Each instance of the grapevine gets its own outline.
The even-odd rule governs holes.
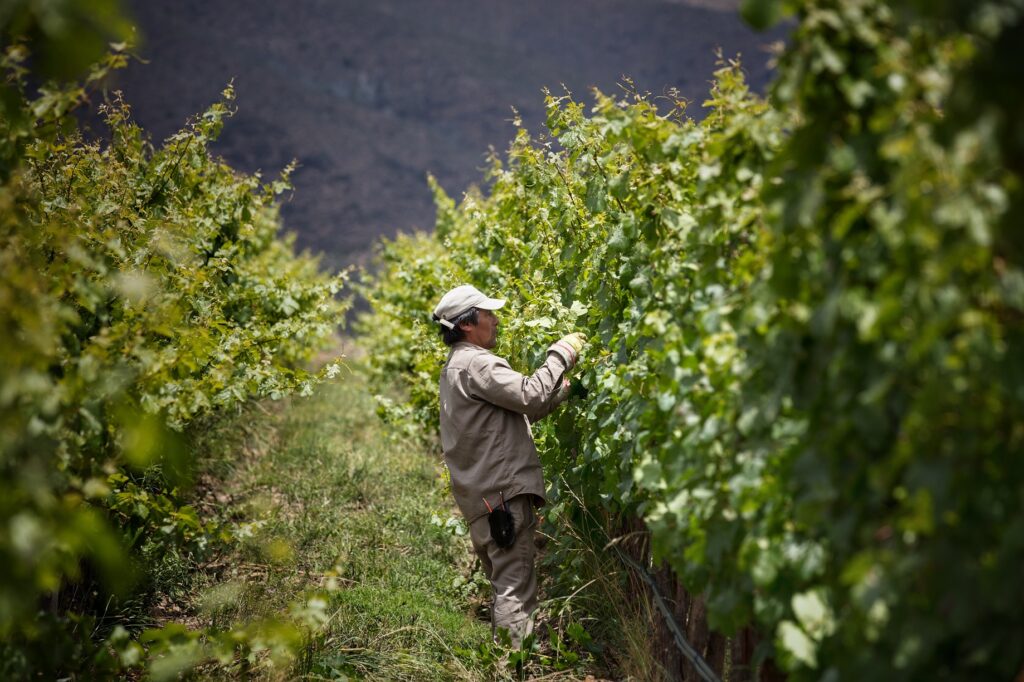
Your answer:
[[[0,340],[5,352],[0,374],[3,437],[0,443],[0,573],[0,633],[4,640],[4,674],[16,677],[77,669],[98,673],[120,669],[111,651],[120,650],[124,663],[137,664],[140,650],[124,628],[92,621],[118,598],[127,600],[142,578],[141,554],[154,564],[174,551],[201,557],[212,544],[230,539],[231,529],[199,516],[182,497],[192,469],[188,444],[208,423],[252,400],[308,392],[337,365],[313,372],[304,368],[312,354],[329,343],[348,304],[338,299],[346,277],[321,274],[315,258],[294,253],[293,238],[281,236],[277,197],[288,188],[288,171],[270,182],[238,173],[208,150],[232,111],[233,90],[157,147],[132,119],[128,105],[116,93],[103,98],[103,79],[128,59],[119,49],[91,69],[81,84],[49,83],[30,96],[26,82],[27,51],[15,44],[4,55],[7,96],[0,122],[0,204]],[[105,140],[88,139],[79,129],[74,115],[94,97],[107,130]],[[51,656],[54,641],[66,641],[57,657]],[[111,635],[109,647],[89,639]]]
[[[382,243],[380,272],[365,287],[374,310],[361,326],[381,378],[399,378],[408,388],[408,406],[387,405],[384,414],[436,429],[436,380],[444,353],[426,314],[447,288],[467,282],[510,301],[495,351],[528,373],[558,334],[585,330],[592,342],[576,378],[589,393],[535,433],[558,513],[573,514],[578,498],[612,516],[643,518],[658,558],[668,563],[692,593],[706,593],[711,626],[728,634],[751,624],[769,636],[779,663],[797,679],[1010,678],[1024,661],[1020,596],[1022,482],[1024,282],[1018,226],[1022,208],[1018,98],[998,60],[1019,62],[1020,3],[841,2],[747,2],[750,15],[797,17],[768,99],[749,92],[738,62],[722,63],[699,123],[677,107],[667,115],[642,95],[616,99],[597,93],[591,110],[569,96],[547,98],[547,134],[534,138],[520,128],[505,159],[493,158],[484,189],[470,189],[458,205],[437,187],[437,230]]]

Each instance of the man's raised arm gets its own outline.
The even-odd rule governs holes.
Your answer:
[[[568,382],[564,374],[574,366],[585,340],[582,334],[570,334],[549,347],[547,359],[533,375],[527,376],[513,370],[505,360],[490,354],[482,354],[473,360],[469,368],[469,377],[474,394],[495,405],[525,415],[532,421],[537,421],[553,411],[568,395]]]

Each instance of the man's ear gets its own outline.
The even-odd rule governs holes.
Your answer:
[[[465,332],[470,330],[474,327],[473,323],[467,321],[463,321],[458,324],[459,328]]]

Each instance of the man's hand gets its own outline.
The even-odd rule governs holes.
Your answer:
[[[577,332],[565,336],[550,347],[549,352],[554,351],[564,358],[570,369],[576,364],[580,352],[586,343],[586,336],[581,333]]]
[[[556,403],[560,404],[573,398],[584,399],[588,396],[588,391],[579,381],[572,382],[567,378],[563,378],[563,381],[557,393]]]
[[[571,387],[570,382],[568,378],[563,378],[562,383],[557,393],[557,397],[556,399],[557,403],[561,403],[568,399],[570,395],[571,391]]]

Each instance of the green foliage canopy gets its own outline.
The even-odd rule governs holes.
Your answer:
[[[1021,39],[1024,16],[1020,2],[746,2],[767,23],[788,13],[797,19],[768,102],[748,92],[738,65],[722,65],[701,123],[677,114],[661,115],[647,99],[614,100],[598,94],[590,114],[572,97],[547,98],[550,139],[519,132],[504,163],[493,160],[486,193],[471,190],[458,206],[439,191],[436,234],[401,237],[382,246],[382,270],[367,288],[375,313],[362,324],[381,376],[402,376],[410,388],[409,406],[383,405],[384,414],[436,428],[436,372],[444,358],[427,313],[447,287],[468,282],[511,299],[497,351],[528,372],[554,337],[578,328],[593,340],[578,377],[590,394],[535,431],[559,513],[576,513],[577,496],[589,508],[644,517],[656,549],[693,591],[707,590],[712,625],[728,632],[752,622],[774,636],[775,654],[796,679],[968,679],[1013,677],[1024,662],[1021,567],[1024,563],[1024,260],[1021,248]]]
[[[333,335],[348,304],[337,299],[345,277],[321,274],[314,257],[294,254],[292,237],[281,238],[276,196],[288,189],[288,171],[270,183],[234,171],[207,150],[231,113],[233,90],[157,148],[131,119],[128,105],[115,96],[98,107],[109,132],[108,141],[87,140],[77,129],[73,113],[126,56],[117,51],[91,70],[83,85],[46,84],[30,97],[24,85],[26,50],[16,45],[7,50],[3,64],[9,88],[18,92],[17,106],[0,119],[0,157],[5,172],[0,189],[0,343],[0,406],[0,637],[9,642],[32,642],[55,636],[48,625],[62,619],[86,642],[92,629],[74,624],[100,605],[68,601],[74,584],[99,582],[108,593],[124,594],[139,574],[134,551],[157,557],[171,548],[199,552],[222,531],[182,504],[177,487],[187,481],[191,463],[185,436],[190,429],[246,401],[308,392],[334,365],[313,375],[302,367]],[[69,644],[58,656],[29,663],[55,673],[83,663]],[[51,613],[39,612],[45,596]],[[124,645],[124,629],[114,632]]]

